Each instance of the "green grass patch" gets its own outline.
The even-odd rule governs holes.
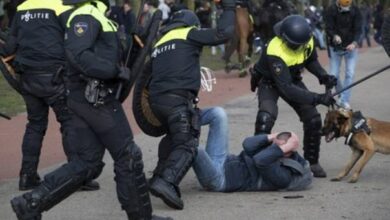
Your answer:
[[[24,112],[26,111],[25,104],[23,98],[11,87],[10,86],[4,78],[2,74],[0,74],[0,112],[8,115],[13,116],[19,113]]]
[[[202,56],[201,54],[200,62],[201,66],[204,66],[209,68],[215,71],[220,70],[225,68],[225,62],[221,59],[222,55],[221,52],[218,47],[217,50],[217,54],[212,56],[211,51],[211,47],[203,47]],[[235,52],[230,59],[232,63],[238,63],[238,56],[236,52]],[[259,57],[258,53],[251,56],[251,62],[253,63],[258,61]]]

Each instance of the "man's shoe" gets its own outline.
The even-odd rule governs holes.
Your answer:
[[[150,182],[150,190],[151,194],[162,199],[166,205],[167,204],[170,207],[174,209],[182,210],[184,208],[184,204],[180,197],[180,193],[178,189],[172,184],[159,177],[153,177],[151,181]]]
[[[34,189],[36,187],[40,185],[41,181],[40,176],[39,177],[38,173],[28,173],[30,174],[25,173],[23,174],[21,174],[19,180],[19,190],[22,191]]]
[[[151,220],[173,220],[173,218],[169,217],[162,217],[154,215],[153,215]]]
[[[41,214],[38,210],[39,201],[34,201],[34,199],[33,198],[29,198],[30,194],[24,194],[24,195],[16,197],[11,200],[11,204],[12,208],[16,215],[19,220],[41,220]]]
[[[310,167],[314,177],[321,178],[325,178],[327,175],[325,171],[323,169],[319,163],[315,164],[312,164]]]
[[[86,182],[80,187],[81,192],[82,191],[95,191],[100,189],[100,185],[97,181],[93,180],[90,181]]]

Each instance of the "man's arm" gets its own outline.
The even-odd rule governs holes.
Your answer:
[[[271,146],[261,151],[254,156],[253,155],[253,159],[259,173],[263,179],[265,181],[272,184],[272,186],[278,189],[282,189],[287,187],[292,180],[292,176],[291,171],[281,166],[281,164],[278,160],[284,156],[284,154],[280,147],[273,143]]]
[[[243,142],[242,147],[243,145],[243,149],[248,156],[252,156],[254,155],[260,150],[265,147],[269,145],[272,140],[271,135],[263,134],[259,134],[261,135],[258,135],[246,138]]]
[[[93,50],[93,46],[101,30],[101,24],[91,16],[85,15],[81,15],[73,18],[73,19],[67,32],[67,36],[65,40],[65,47],[66,55],[72,66],[80,71],[87,76],[100,79],[111,79],[116,77],[119,71],[115,63],[110,60],[105,59],[97,56]]]
[[[295,102],[303,104],[314,104],[315,100],[317,94],[301,88],[297,86],[292,83],[292,77],[288,67],[279,57],[272,56],[268,56],[268,63],[271,77],[275,83],[278,90],[281,94],[289,100]]]
[[[5,57],[9,56],[15,53],[17,48],[17,33],[18,35],[17,20],[19,20],[15,18],[12,23],[10,32],[9,33],[7,37],[5,45],[1,48],[0,49],[0,55],[4,56]]]
[[[188,36],[188,40],[192,41],[200,45],[218,45],[223,43],[229,39],[233,37],[235,29],[234,27],[235,23],[235,8],[228,4],[223,6],[223,12],[217,22],[217,29],[193,29],[189,32]],[[222,0],[222,4],[230,2],[232,0]]]
[[[329,75],[323,67],[322,67],[317,58],[318,58],[316,50],[315,49],[306,62],[305,67],[307,70],[317,77],[318,80],[321,85],[325,85],[327,89],[328,88],[333,88],[337,83],[337,78],[332,75]]]

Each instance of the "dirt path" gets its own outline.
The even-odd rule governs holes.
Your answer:
[[[0,181],[9,178],[17,177],[19,172],[21,157],[21,144],[26,122],[26,112],[15,117],[13,117],[11,121],[0,119]],[[249,86],[249,77],[243,78],[238,78],[236,73],[225,74],[224,71],[217,71],[217,84],[213,86],[213,93],[200,92],[200,106],[221,105],[235,98],[251,93]],[[44,168],[61,162],[65,160],[65,157],[62,149],[61,140],[58,123],[56,121],[52,112],[50,114],[48,131],[45,137],[39,168]],[[125,102],[125,108],[131,125],[135,134],[138,134],[140,131],[135,122],[130,105],[131,101],[130,99]],[[328,64],[328,59],[325,51],[319,51],[320,62],[325,66]],[[359,52],[363,53],[367,49],[363,49]],[[254,105],[257,105],[257,101],[254,99]]]

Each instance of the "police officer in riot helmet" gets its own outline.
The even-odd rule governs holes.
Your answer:
[[[162,36],[156,44],[152,53],[152,70],[150,82],[148,86],[150,107],[167,132],[159,144],[159,161],[150,183],[150,190],[152,194],[160,198],[169,206],[175,209],[183,209],[184,205],[180,195],[179,184],[190,168],[197,153],[198,140],[200,132],[199,127],[199,117],[196,105],[200,84],[200,67],[199,58],[202,47],[206,45],[218,45],[232,37],[234,33],[235,5],[235,0],[222,0],[221,5],[224,10],[218,21],[218,27],[214,29],[199,29],[200,23],[195,13],[189,10],[179,10],[172,15],[171,19],[161,31]]]
[[[278,114],[278,109],[277,102],[279,97],[286,101],[296,112],[303,123],[304,131],[304,158],[310,162],[312,171],[315,177],[326,177],[326,173],[319,164],[320,141],[321,117],[316,109],[316,105],[321,104],[327,106],[331,105],[335,102],[330,93],[330,89],[336,85],[337,81],[335,77],[327,74],[318,61],[310,26],[302,16],[296,15],[291,15],[278,23],[274,26],[274,30],[277,36],[270,41],[263,53],[260,59],[255,65],[252,72],[251,85],[251,91],[258,89],[258,111],[255,126],[255,134],[270,133]],[[326,86],[328,92],[321,94],[314,93],[308,90],[302,80],[302,73],[305,68],[316,76],[321,84]]]
[[[120,43],[118,39],[116,25],[104,16],[110,4],[106,0],[63,0],[64,5],[75,5],[74,9],[66,21],[65,50],[67,61],[67,69],[65,80],[67,91],[67,105],[75,115],[72,121],[75,128],[70,134],[72,143],[80,142],[80,146],[75,147],[77,156],[61,167],[46,175],[42,184],[31,192],[12,199],[11,204],[19,219],[41,219],[41,213],[48,210],[66,198],[77,190],[83,181],[95,178],[101,173],[104,165],[102,158],[106,148],[114,160],[114,167],[117,195],[122,208],[130,220],[147,220],[170,219],[156,216],[152,216],[152,209],[146,181],[143,169],[142,152],[133,139],[133,134],[120,101],[116,99],[115,95],[119,82],[129,81],[130,75],[128,68],[119,65],[122,59],[120,51]]]

